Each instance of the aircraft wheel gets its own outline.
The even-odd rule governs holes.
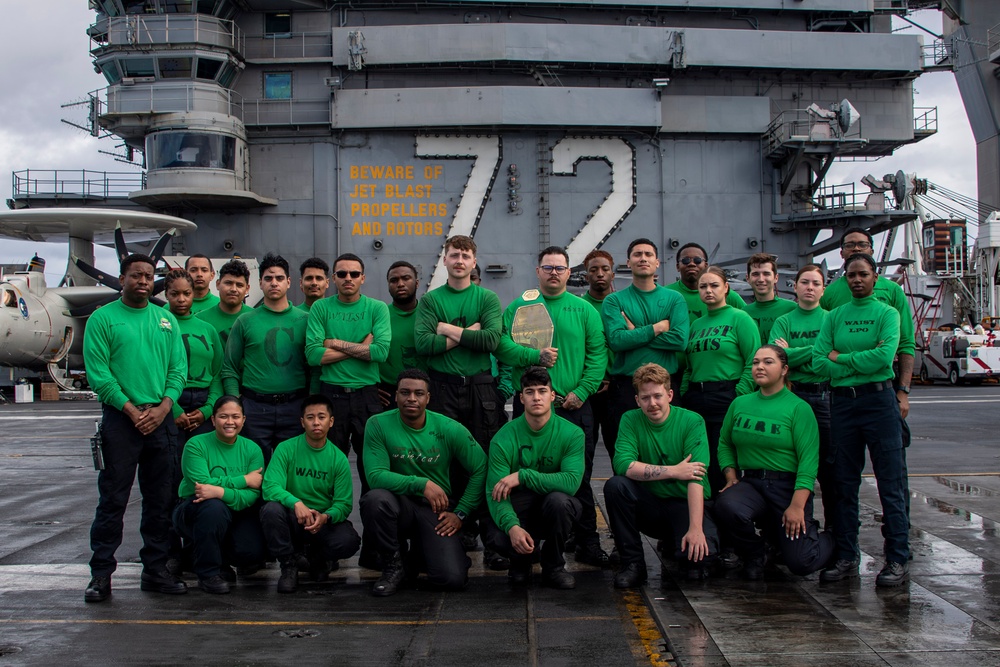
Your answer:
[[[959,375],[958,367],[953,363],[949,365],[949,372],[948,377],[950,385],[957,386],[962,384],[962,380]]]
[[[933,384],[933,379],[929,375],[926,364],[922,364],[921,369],[920,367],[919,377],[922,383],[927,384]]]

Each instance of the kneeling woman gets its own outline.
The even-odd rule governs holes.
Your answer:
[[[727,412],[720,437],[719,460],[726,477],[726,485],[715,504],[714,513],[720,532],[727,533],[745,564],[744,576],[752,581],[763,577],[767,540],[780,549],[785,564],[793,574],[804,575],[824,568],[834,551],[834,539],[829,533],[821,533],[813,515],[812,497],[819,456],[819,439],[816,419],[809,405],[787,389],[788,359],[783,349],[774,345],[763,345],[754,355],[752,363],[754,381],[760,388],[759,392],[737,397]]]
[[[209,593],[220,594],[229,592],[228,581],[236,580],[231,565],[248,566],[266,561],[265,543],[259,519],[259,506],[264,462],[260,447],[253,442],[239,435],[245,420],[242,404],[238,397],[224,396],[215,402],[212,417],[214,432],[194,437],[187,442],[182,459],[183,479],[178,490],[183,502],[174,511],[173,519],[176,530],[193,544],[194,569],[201,589]]]

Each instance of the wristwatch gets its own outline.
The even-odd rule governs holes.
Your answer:
[[[906,394],[909,395],[911,390],[910,391],[910,386],[901,385],[897,387],[897,391],[901,391]]]
[[[467,515],[464,511],[456,509],[454,513],[463,523],[467,519]]]

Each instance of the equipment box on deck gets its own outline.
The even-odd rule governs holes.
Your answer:
[[[41,401],[59,401],[59,396],[58,385],[55,383],[41,383],[40,398]]]
[[[17,384],[15,387],[15,403],[30,403],[34,401],[34,387],[29,384]]]

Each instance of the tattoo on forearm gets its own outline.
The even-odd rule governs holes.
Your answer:
[[[664,469],[662,466],[647,465],[643,473],[644,480],[654,479],[658,478],[662,473]]]
[[[341,342],[340,350],[354,358],[366,361],[371,361],[371,356],[370,348],[369,344]]]

